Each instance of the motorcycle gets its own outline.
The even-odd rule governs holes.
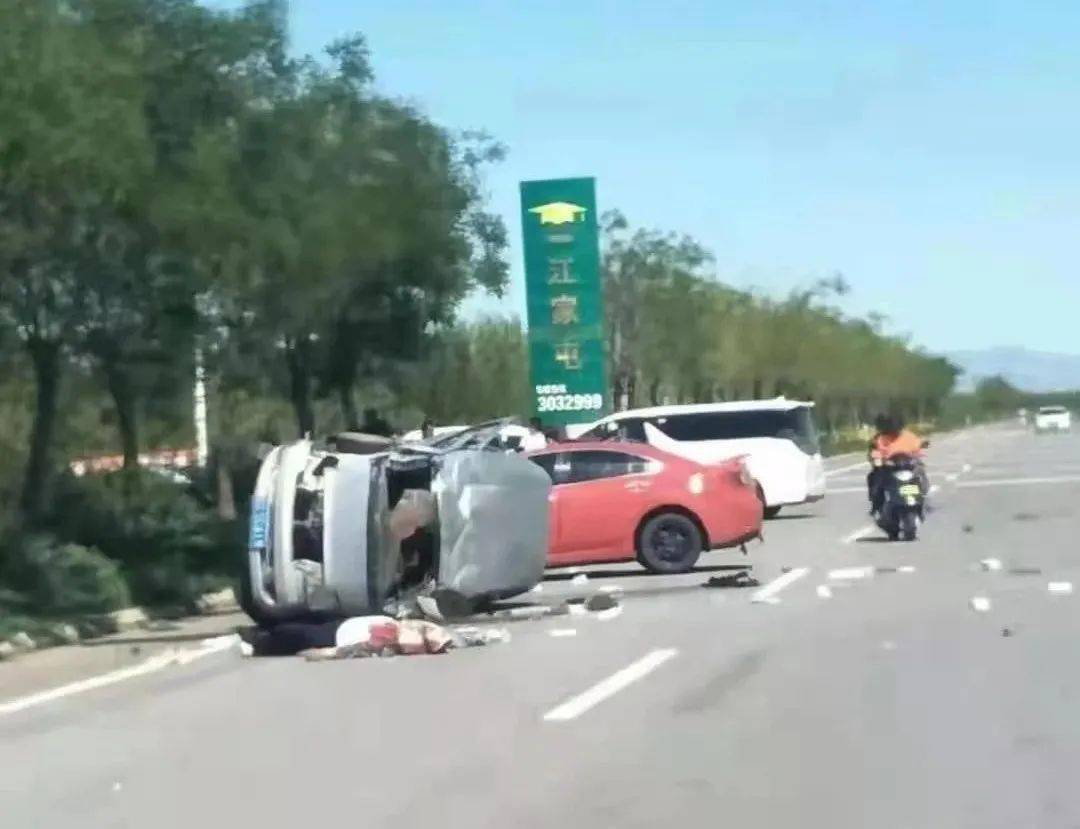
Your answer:
[[[882,506],[877,515],[877,524],[888,536],[891,541],[902,539],[910,542],[916,539],[919,525],[925,518],[925,496],[920,480],[919,459],[906,455],[897,455],[887,460],[877,462],[881,470]]]

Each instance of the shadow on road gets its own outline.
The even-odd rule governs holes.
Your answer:
[[[766,520],[768,524],[777,522],[812,519],[818,517],[814,514],[807,513],[805,514],[780,514]]]
[[[632,569],[612,570],[595,569],[590,570],[583,566],[579,568],[574,572],[550,572],[545,574],[544,581],[549,582],[569,581],[579,574],[585,574],[591,579],[628,578],[633,577],[653,577],[665,575],[651,572],[642,567]],[[745,570],[752,569],[752,564],[747,564],[702,565],[679,575],[690,575],[702,573]]]

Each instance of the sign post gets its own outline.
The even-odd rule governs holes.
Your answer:
[[[603,304],[595,184],[592,178],[521,182],[521,193],[531,381],[534,412],[546,426],[590,422],[608,413]]]

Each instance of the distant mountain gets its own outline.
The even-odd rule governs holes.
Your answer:
[[[971,391],[979,380],[990,376],[1001,375],[1017,388],[1034,393],[1070,390],[1080,390],[1080,355],[1073,355],[1034,351],[1019,347],[997,347],[983,350],[955,351],[944,355],[965,371],[958,384],[959,391]]]

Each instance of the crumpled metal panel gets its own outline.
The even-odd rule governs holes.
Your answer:
[[[530,590],[543,576],[549,541],[549,499],[551,484],[548,475],[532,462],[521,456],[492,451],[455,451],[442,456],[432,488],[438,503],[440,543],[438,585],[473,598],[510,596]]]

